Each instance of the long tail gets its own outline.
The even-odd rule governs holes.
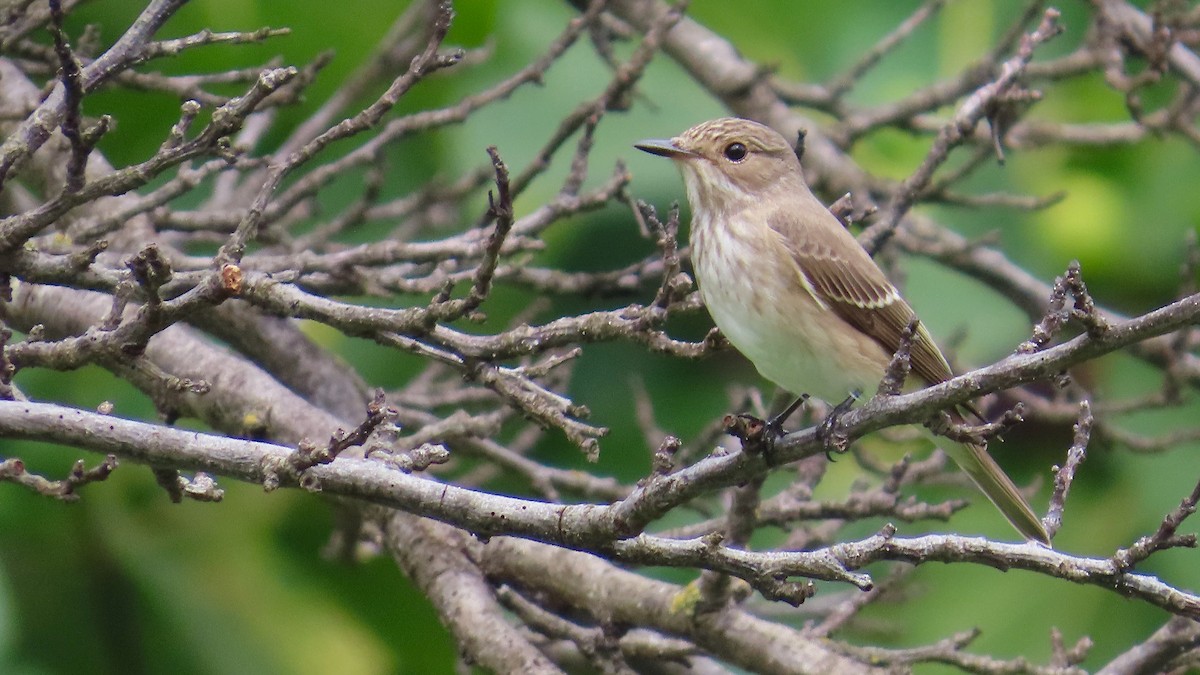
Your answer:
[[[1024,538],[1051,546],[1050,537],[1041,521],[1010,479],[987,452],[985,447],[975,444],[961,444],[945,438],[937,438],[938,445],[946,451]]]

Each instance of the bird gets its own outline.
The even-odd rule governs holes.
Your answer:
[[[807,186],[797,154],[785,138],[770,127],[751,120],[729,117],[703,122],[670,139],[636,142],[635,148],[673,160],[681,172],[692,214],[690,239],[693,268],[701,298],[722,335],[769,381],[796,395],[808,394],[831,403],[876,390],[909,325],[915,324],[910,356],[911,374],[927,387],[953,378],[952,369],[923,323],[915,322],[915,312],[868,253]],[[1024,538],[1050,546],[1049,533],[1017,488],[980,443],[945,440],[941,446]],[[951,411],[952,420],[963,421],[958,411]]]

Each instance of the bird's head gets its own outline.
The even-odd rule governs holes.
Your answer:
[[[693,211],[703,208],[726,210],[769,198],[774,192],[805,190],[799,162],[793,149],[783,137],[771,128],[753,121],[737,118],[723,118],[702,123],[669,140],[647,140],[634,144],[638,149],[675,160],[684,177]]]

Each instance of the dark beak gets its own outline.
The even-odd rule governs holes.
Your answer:
[[[691,152],[680,148],[671,140],[652,139],[648,140],[644,140],[634,144],[636,148],[651,154],[667,157],[673,159],[682,159],[696,156]]]

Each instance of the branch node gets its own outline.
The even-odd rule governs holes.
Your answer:
[[[919,319],[914,316],[908,323],[901,333],[898,345],[887,367],[883,378],[878,389],[878,396],[895,396],[901,393],[905,381],[911,370],[911,351],[914,339],[920,325]]]

